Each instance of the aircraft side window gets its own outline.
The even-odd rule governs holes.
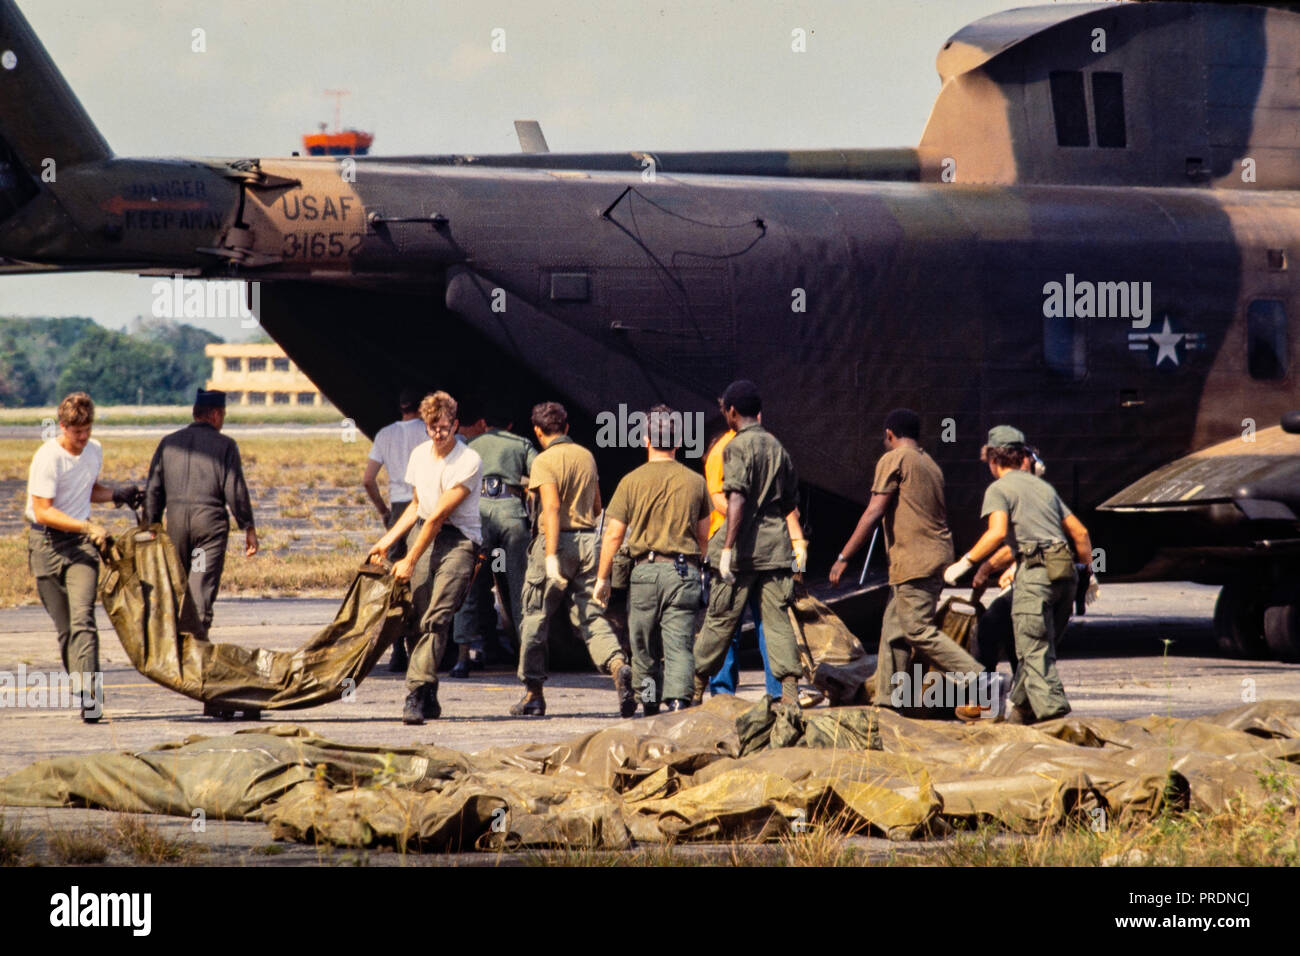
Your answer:
[[[1250,303],[1247,310],[1248,368],[1251,377],[1258,380],[1276,380],[1286,378],[1288,362],[1287,320],[1284,303],[1277,300],[1255,300]]]
[[[1050,90],[1058,144],[1063,147],[1090,147],[1090,136],[1083,75],[1081,71],[1052,71],[1049,77]]]
[[[1086,341],[1082,322],[1076,318],[1065,316],[1045,316],[1043,320],[1043,355],[1045,363],[1054,373],[1075,381],[1082,381],[1086,375]]]
[[[1123,95],[1123,74],[1116,72],[1099,72],[1091,74],[1093,101],[1096,123],[1097,146],[1107,148],[1126,148],[1126,128]]]

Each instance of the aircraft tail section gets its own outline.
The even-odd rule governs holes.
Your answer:
[[[38,193],[42,183],[56,182],[59,170],[112,157],[111,150],[13,0],[0,0],[0,221],[9,216]]]

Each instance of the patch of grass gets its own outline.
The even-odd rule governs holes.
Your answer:
[[[1009,834],[992,824],[982,824],[973,831],[958,834],[936,849],[893,854],[890,863],[899,865],[1006,866],[1167,866],[1190,867],[1255,866],[1300,866],[1300,817],[1296,813],[1294,777],[1285,781],[1281,800],[1250,809],[1236,803],[1220,813],[1167,811],[1150,818],[1133,820],[1099,833],[1083,828],[1048,828],[1029,836]]]
[[[342,412],[331,406],[243,406],[231,405],[227,411],[227,422],[234,424],[335,424],[342,421]],[[192,420],[192,407],[187,405],[106,406],[96,404],[96,422],[103,424],[137,425],[160,424],[186,424]],[[56,407],[36,408],[0,408],[0,424],[15,426],[31,425],[39,426],[45,418],[56,418]]]
[[[140,816],[122,815],[117,818],[112,831],[112,837],[116,842],[117,848],[137,862],[142,864],[187,863],[193,862],[207,850],[203,846],[167,837],[155,824]]]
[[[11,824],[4,816],[0,814],[0,866],[15,866],[20,864],[26,856],[31,842],[32,837],[23,833],[16,822]]]
[[[238,438],[253,507],[260,528],[260,554],[245,559],[243,534],[234,528],[228,543],[221,593],[281,595],[321,592],[336,594],[345,587],[365,555],[365,547],[384,532],[359,484],[371,444],[362,436],[350,443],[331,433],[318,436],[255,435]],[[0,537],[0,608],[39,603],[34,577],[29,572],[25,529]],[[143,485],[158,438],[132,436],[102,435],[105,454],[104,479],[111,483],[131,481]],[[31,458],[40,441],[33,439],[0,439],[0,479],[24,483],[14,493],[9,510],[20,519],[25,502],[25,483]],[[127,510],[95,504],[91,517],[117,535],[128,529],[135,520]],[[317,527],[327,531],[357,533],[357,539],[325,535],[318,550],[309,550],[312,536],[295,536],[294,528],[266,527],[270,520],[284,517],[300,528]]]
[[[782,838],[779,842],[785,856],[786,864],[793,867],[854,867],[867,865],[866,853],[854,847],[845,846],[849,833],[830,826],[811,826]]]
[[[88,827],[66,830],[57,830],[50,833],[48,843],[51,854],[56,862],[63,865],[78,865],[102,863],[107,859],[110,851],[108,834],[100,827]]]
[[[265,856],[277,856],[286,852],[286,847],[281,844],[276,844],[272,843],[262,847],[257,848],[252,852]]]

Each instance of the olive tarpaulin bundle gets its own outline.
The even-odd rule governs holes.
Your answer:
[[[272,651],[211,642],[204,636],[186,587],[186,574],[161,524],[152,524],[113,538],[105,554],[99,596],[133,667],[151,680],[192,698],[231,709],[299,709],[337,700],[362,681],[392,642],[402,633],[404,619],[410,614],[409,585],[397,581],[381,567],[365,564],[358,569],[333,620],[301,647],[292,651]]]

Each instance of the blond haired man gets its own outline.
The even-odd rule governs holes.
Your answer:
[[[436,669],[444,651],[454,615],[472,583],[481,535],[479,508],[483,465],[478,454],[457,440],[458,404],[447,392],[438,391],[424,397],[418,409],[430,440],[412,450],[403,480],[412,487],[412,500],[402,515],[368,553],[370,561],[381,562],[390,547],[414,527],[419,528],[408,546],[408,553],[394,564],[392,574],[399,580],[430,581],[430,600],[421,618],[417,642],[410,653],[406,676],[407,694],[402,717],[403,723],[416,724],[441,716]]]
[[[143,494],[134,484],[115,489],[98,481],[104,457],[99,441],[91,439],[95,405],[87,393],[74,392],[65,397],[57,409],[59,435],[44,442],[34,455],[29,470],[27,503],[29,567],[35,577],[39,596],[56,627],[62,662],[80,696],[82,720],[97,723],[103,708],[102,677],[99,671],[99,640],[94,618],[99,566],[99,550],[106,544],[106,529],[90,520],[91,502],[139,505]]]

